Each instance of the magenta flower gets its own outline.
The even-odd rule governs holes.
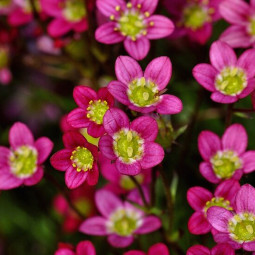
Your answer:
[[[176,25],[176,29],[172,35],[174,37],[179,37],[187,35],[190,40],[197,42],[201,44],[205,44],[211,36],[213,27],[213,23],[220,18],[219,11],[219,4],[222,0],[211,0],[207,1],[199,0],[164,0],[164,4],[170,13],[172,15]]]
[[[218,244],[210,250],[210,249],[204,246],[200,245],[195,245],[189,248],[186,254],[187,255],[235,255],[235,251],[234,250],[230,245],[226,244]]]
[[[209,181],[213,183],[218,183],[222,180],[232,178],[239,180],[243,173],[249,173],[255,170],[255,151],[246,151],[248,139],[246,131],[242,125],[238,124],[234,124],[225,130],[221,140],[214,132],[208,131],[202,131],[199,136],[198,141],[198,147],[201,155],[204,160],[200,165],[200,173]]]
[[[170,254],[166,245],[162,243],[158,243],[154,245],[149,248],[147,255],[170,255]],[[130,251],[129,251],[123,254],[124,255],[146,255],[146,253],[142,251],[134,250]]]
[[[255,194],[255,190],[250,184],[246,184],[241,187],[236,196],[234,207],[234,211],[232,212],[224,208],[215,206],[210,208],[207,214],[208,220],[213,227],[219,232],[214,235],[215,242],[219,243],[227,243],[233,247],[231,248],[238,249],[242,248],[247,251],[255,251]]]
[[[227,44],[223,42],[217,41],[212,44],[210,51],[210,57],[211,65],[207,64],[199,64],[194,67],[193,71],[193,75],[199,84],[211,92],[212,92],[211,99],[216,102],[223,103],[227,104],[236,102],[240,99],[245,97],[251,93],[255,88],[255,79],[254,81],[255,70],[253,66],[255,62],[255,50],[251,49],[244,52],[237,61],[236,55],[232,48]]]
[[[41,0],[42,9],[45,13],[54,18],[50,23],[48,27],[48,33],[53,37],[57,37],[62,36],[72,30],[76,32],[80,33],[88,29],[88,25],[87,21],[86,16],[87,11],[83,0]]]
[[[211,231],[211,225],[207,219],[207,212],[210,207],[215,206],[220,206],[229,210],[233,210],[233,205],[235,198],[236,194],[240,188],[240,186],[238,182],[234,180],[228,180],[221,183],[216,189],[214,194],[204,188],[200,187],[193,187],[188,190],[187,195],[187,199],[190,205],[195,211],[189,220],[188,224],[188,228],[191,233],[199,235],[201,234],[205,234]]]
[[[105,132],[103,125],[103,118],[106,112],[109,108],[113,107],[114,103],[114,99],[110,93],[108,92],[107,88],[103,88],[99,89],[98,94],[92,89],[86,86],[78,86],[74,88],[73,96],[76,103],[79,107],[75,109],[70,113],[69,113],[67,121],[74,128],[87,128],[88,134],[94,137],[98,137],[102,136]]]
[[[132,110],[144,113],[148,113],[156,110],[159,114],[175,114],[181,112],[182,108],[182,103],[180,99],[172,95],[161,95],[169,82],[172,72],[172,65],[170,59],[167,57],[160,57],[151,61],[147,67],[144,74],[139,64],[132,58],[125,56],[121,56],[116,59],[115,70],[118,81],[113,81],[108,84],[108,90],[117,100],[126,105]]]
[[[132,175],[136,175],[140,173],[142,169],[147,169],[155,166],[163,160],[164,156],[164,150],[160,145],[154,142],[157,136],[158,130],[157,122],[153,118],[145,116],[136,119],[130,123],[126,114],[122,111],[115,108],[111,108],[105,113],[103,125],[107,133],[108,134],[101,137],[99,141],[99,148],[103,155],[107,157],[108,159],[116,161],[116,168],[121,174]]]
[[[99,156],[99,162],[101,173],[104,178],[109,181],[104,187],[104,189],[106,189],[115,193],[116,194],[125,194],[136,188],[136,186],[132,181],[129,176],[120,174],[118,170],[116,168],[115,164],[110,161],[112,160],[110,160],[101,154]],[[139,174],[135,176],[135,177],[139,184],[144,185],[142,184],[147,184],[151,182],[151,173],[152,169],[150,168],[151,169],[146,169],[144,170]]]
[[[171,34],[174,30],[174,26],[171,20],[161,15],[152,15],[156,9],[159,0],[132,0],[127,3],[123,0],[97,0],[97,6],[100,12],[112,21],[102,25],[96,30],[95,37],[99,42],[107,44],[115,44],[124,41],[124,46],[129,55],[138,60],[145,58],[149,51],[150,47],[150,41],[148,40],[162,38]]]
[[[33,135],[26,125],[17,121],[11,128],[9,132],[9,140],[11,148],[9,149],[0,145],[0,190],[7,190],[15,188],[24,185],[29,186],[37,184],[41,180],[43,176],[43,168],[42,164],[47,158],[51,152],[53,147],[53,143],[46,137],[42,137],[35,141],[34,140]]]
[[[239,48],[239,47],[243,48],[254,47],[255,45],[255,0],[250,0],[250,5],[246,2],[242,0],[229,0],[223,1],[220,5],[219,12],[220,10],[221,16],[232,25],[224,31],[220,37],[220,40],[228,43],[231,47],[235,48]]]
[[[65,171],[65,183],[69,189],[73,189],[78,187],[86,181],[90,185],[96,185],[98,178],[99,174],[97,164],[97,147],[87,142],[87,141],[80,133],[72,131],[74,132],[68,132],[63,135],[63,141],[65,148],[55,153],[50,159],[52,166],[56,169],[60,171]]]
[[[131,204],[127,202],[122,202],[117,196],[110,192],[105,190],[101,190],[96,193],[95,197],[95,201],[98,209],[102,216],[92,217],[86,220],[82,223],[80,227],[80,231],[84,233],[89,235],[104,236],[108,236],[108,241],[112,246],[122,248],[129,246],[134,240],[134,236],[141,234],[146,234],[154,231],[160,228],[161,224],[160,219],[154,216],[148,216],[141,210],[137,208]]]
[[[96,251],[94,246],[93,245],[90,241],[82,241],[80,242],[79,242],[76,248],[76,251],[74,251],[73,247],[70,245],[61,243],[59,246],[58,250],[53,254],[56,255],[96,255]]]

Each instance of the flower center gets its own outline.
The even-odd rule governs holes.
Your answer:
[[[34,174],[37,168],[37,151],[29,146],[24,145],[19,147],[19,148],[12,152],[9,158],[10,165],[11,169],[11,172],[16,176],[20,178],[25,178],[29,177],[33,174]]]
[[[127,163],[132,163],[140,159],[141,159],[143,152],[144,148],[143,147],[144,140],[134,131],[125,129],[121,129],[119,132],[114,135],[114,140],[113,145],[115,154],[124,162]]]
[[[244,89],[247,85],[247,77],[245,72],[243,69],[236,67],[225,67],[221,72],[216,78],[216,89],[223,93],[223,94],[232,96],[239,95]]]
[[[157,85],[151,81],[147,80],[143,77],[142,78],[133,80],[129,85],[128,88],[128,97],[131,102],[135,105],[139,107],[147,107],[152,105],[158,102],[159,100],[159,93]]]
[[[202,27],[206,22],[210,21],[209,9],[205,8],[202,6],[197,4],[193,4],[193,5],[188,6],[183,10],[184,26],[191,29],[196,30]]]
[[[140,213],[134,210],[130,209],[128,210],[123,208],[119,208],[121,209],[118,209],[111,215],[110,220],[107,225],[110,232],[115,233],[118,235],[123,236],[129,236],[133,234],[136,229],[140,226],[142,222],[140,218]]]
[[[136,186],[129,176],[123,175],[121,175],[120,184],[121,187],[126,190],[132,190],[136,188]],[[141,183],[142,185],[144,178],[143,174],[141,174],[134,176],[134,177],[140,185]]]
[[[73,22],[77,22],[84,18],[86,16],[86,12],[85,5],[83,0],[67,0],[64,6],[63,15],[64,13],[65,18],[69,21]]]
[[[255,215],[251,213],[238,213],[240,214],[236,214],[233,218],[229,220],[228,224],[228,228],[230,233],[230,237],[235,241],[241,243],[246,242],[255,241]]]
[[[235,152],[230,150],[226,150],[224,151],[219,151],[211,158],[211,162],[213,166],[213,169],[217,177],[223,179],[227,179],[231,177],[234,173],[234,172],[242,167],[242,162],[241,160]]]
[[[226,200],[222,197],[214,197],[209,201],[207,201],[205,206],[203,210],[204,210],[205,214],[206,214],[208,209],[213,206],[217,206],[222,207],[226,209],[231,211],[232,210],[234,209],[230,206],[230,201],[228,200]]]
[[[72,155],[70,158],[71,162],[72,160],[72,165],[75,169],[76,167],[77,172],[83,171],[87,172],[85,171],[91,170],[93,166],[94,158],[92,154],[87,148],[78,146],[72,153]]]
[[[89,107],[87,109],[87,118],[88,118],[94,122],[95,122],[100,125],[101,124],[103,123],[103,118],[106,112],[109,108],[107,101],[96,100],[94,101],[91,100],[89,103]]]
[[[8,63],[8,55],[6,50],[5,49],[1,49],[0,47],[0,69],[6,67]]]

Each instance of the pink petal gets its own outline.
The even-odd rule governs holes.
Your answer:
[[[48,138],[46,137],[42,137],[37,140],[36,141],[34,145],[36,148],[38,153],[38,157],[37,164],[41,164],[47,159],[50,154],[52,150],[54,145],[52,141]]]
[[[102,25],[96,30],[95,35],[96,40],[102,43],[107,44],[113,44],[118,43],[124,40],[125,38],[119,31],[115,31],[116,23],[114,22],[109,22]]]
[[[205,234],[209,232],[210,232],[211,228],[211,225],[210,225],[205,217],[204,212],[197,212],[193,213],[188,222],[188,228],[190,233],[197,235]]]
[[[62,15],[62,8],[61,10],[59,3],[61,2],[58,0],[41,0],[40,3],[42,8],[44,12],[50,16],[57,17],[61,17]]]
[[[212,34],[212,23],[206,23],[204,26],[194,31],[194,30],[189,29],[187,30],[188,36],[190,39],[190,40],[198,43],[202,45],[203,45],[208,41]]]
[[[194,210],[198,211],[202,211],[205,206],[207,201],[209,201],[213,198],[213,194],[211,192],[204,188],[200,187],[193,187],[189,189],[187,193],[187,199],[189,204]]]
[[[147,31],[147,38],[150,39],[157,39],[166,37],[173,33],[175,27],[172,21],[166,17],[161,15],[153,15],[147,19],[148,28]],[[150,25],[150,23],[152,24],[154,25]]]
[[[177,114],[181,112],[183,108],[182,101],[177,97],[173,95],[166,94],[161,96],[160,97],[160,101],[157,106],[157,112],[160,114]]]
[[[68,32],[72,29],[72,24],[64,19],[62,18],[57,18],[53,20],[52,20],[48,26],[48,32],[50,36],[54,37],[58,37],[62,36]]]
[[[8,148],[1,146],[0,147],[0,169],[6,167],[10,166],[9,165],[9,159],[11,152]]]
[[[229,45],[224,42],[218,41],[217,41],[213,43],[210,49],[210,60],[213,66],[219,71],[221,71],[223,68],[231,66],[235,66],[237,60],[236,55],[234,51]]]
[[[166,245],[162,243],[158,243],[150,247],[149,252],[148,250],[148,255],[158,255],[156,254],[165,255],[169,255],[169,253],[168,249]]]
[[[99,173],[98,168],[96,164],[96,162],[93,168],[94,169],[89,170],[88,175],[86,180],[88,185],[93,186],[97,184],[98,183]]]
[[[253,107],[254,110],[255,108],[255,90],[251,95],[251,99]]]
[[[99,149],[105,157],[106,157],[111,160],[116,160],[117,156],[115,154],[113,150],[113,140],[111,136],[105,135],[101,137],[99,141]]]
[[[139,174],[141,171],[141,166],[139,162],[136,162],[129,164],[124,163],[119,160],[117,160],[116,163],[116,168],[119,172],[120,174],[129,175],[133,176]]]
[[[67,248],[61,248],[57,250],[54,254],[55,255],[75,255],[75,253],[69,249]]]
[[[107,101],[109,107],[113,107],[114,105],[114,98],[109,91],[107,87],[102,87],[104,88],[100,88],[98,91],[97,96],[99,100],[100,98],[103,102],[104,100]]]
[[[215,184],[220,182],[220,180],[215,174],[210,163],[206,162],[202,162],[199,166],[199,169],[202,176],[210,182]]]
[[[144,154],[140,162],[142,169],[147,169],[155,166],[162,162],[162,161],[164,158],[164,151],[162,147],[158,144],[153,142],[149,142],[144,144]]]
[[[172,73],[172,65],[170,59],[167,57],[162,56],[154,59],[150,62],[146,68],[144,73],[144,77],[148,80],[154,81],[159,90],[163,90],[166,87],[170,80]]]
[[[90,235],[103,236],[108,234],[106,227],[106,219],[102,217],[98,216],[94,217],[89,218],[82,223],[79,228],[79,231],[88,235]]]
[[[118,236],[120,235],[110,234],[112,235],[108,236],[108,242],[114,247],[119,248],[123,248],[128,247],[132,243],[134,239],[133,236],[126,237]]]
[[[217,91],[215,92],[211,95],[211,99],[216,102],[226,104],[228,104],[236,102],[238,99],[238,97],[236,96],[231,96],[225,95],[220,92]]]
[[[90,121],[87,117],[87,113],[84,109],[80,108],[77,108],[73,110],[68,114],[67,121],[69,125],[75,128],[84,128],[89,126]]]
[[[53,155],[50,159],[51,165],[56,169],[61,171],[65,171],[70,167],[71,163],[70,157],[72,152],[72,150],[68,149],[63,149],[53,154]]]
[[[23,180],[16,177],[10,172],[10,169],[5,167],[0,169],[0,190],[7,190],[11,189],[16,188],[22,185],[23,181]]]
[[[235,250],[228,244],[220,244],[216,245],[216,246],[212,248],[211,255],[235,255]]]
[[[128,108],[134,111],[139,112],[146,114],[144,113],[150,113],[156,110],[156,106],[154,105],[146,107],[139,107],[131,104],[127,107],[130,107]]]
[[[251,241],[253,242],[244,242],[243,245],[243,249],[247,251],[255,251],[255,241]]]
[[[89,102],[97,99],[97,93],[91,88],[87,86],[78,86],[74,88],[73,95],[75,101],[78,106],[83,109],[86,110],[89,105]]]
[[[77,246],[76,251],[76,255],[96,255],[96,251],[94,246],[93,246],[92,242],[88,241],[84,241],[80,242]]]
[[[33,146],[34,144],[34,140],[33,135],[29,128],[24,124],[20,122],[16,122],[11,128],[9,132],[9,142],[13,149],[17,149],[20,146],[24,145],[28,145]]]
[[[192,72],[194,77],[200,85],[201,85],[206,89],[212,92],[216,91],[215,90],[215,78],[218,73],[218,72],[212,65],[206,64],[199,64],[194,67]]]
[[[122,128],[128,128],[129,126],[129,120],[126,114],[121,110],[117,108],[110,108],[105,114],[103,120],[103,124],[106,132],[110,135],[112,135],[119,131]]]
[[[246,88],[242,91],[242,93],[237,96],[239,99],[243,98],[247,96],[252,93],[255,89],[255,79],[253,78],[248,80],[248,84]]]
[[[186,255],[211,255],[211,254],[210,250],[206,247],[201,245],[195,245],[191,247],[188,250]]]
[[[97,0],[96,3],[97,7],[101,13],[105,15],[106,17],[110,17],[112,15],[118,16],[119,14],[117,10],[116,12],[116,6],[120,6],[121,10],[125,10],[126,8],[126,6],[125,1],[121,0]]]
[[[105,130],[102,124],[98,124],[94,122],[90,122],[90,123],[87,130],[88,134],[93,137],[96,138],[103,136],[105,134]]]
[[[145,234],[158,230],[161,226],[161,222],[159,218],[155,216],[147,216],[141,221],[143,221],[142,225],[134,232],[137,234]]]
[[[243,162],[243,169],[244,173],[249,173],[254,171],[255,169],[255,151],[248,151],[244,153],[241,158],[242,158]]]
[[[23,9],[18,7],[13,11],[12,11],[8,17],[8,23],[12,26],[19,26],[24,25],[30,22],[33,18],[31,14],[28,14],[23,11]]]
[[[81,33],[87,30],[89,26],[87,19],[84,18],[78,22],[74,23],[73,26],[73,30],[78,33]]]
[[[215,155],[217,151],[221,150],[221,141],[219,137],[214,133],[210,131],[203,131],[199,134],[198,141],[198,145],[199,151],[201,155],[204,160],[210,160],[211,157]]]
[[[152,118],[147,116],[143,116],[138,118],[131,122],[130,129],[136,131],[141,137],[147,141],[149,141],[153,142],[156,138],[158,133],[158,125],[155,119]]]
[[[44,171],[43,173],[43,168],[41,167],[37,167],[37,170],[36,171],[31,177],[24,179],[24,185],[31,186],[36,184],[40,182],[43,177]]]
[[[230,238],[229,233],[215,233],[217,234],[213,234],[213,239],[214,237],[215,242],[219,243],[223,243],[228,244],[234,249],[240,249],[242,246],[242,244],[240,244],[234,241]]]
[[[68,188],[70,189],[74,189],[82,185],[85,181],[87,177],[89,172],[83,172],[85,171],[78,172],[71,166],[66,170],[65,177],[65,182]]]
[[[217,230],[224,233],[228,233],[228,224],[229,220],[233,217],[233,214],[231,212],[224,208],[216,206],[212,206],[214,207],[210,207],[207,212],[207,218],[210,224]]]
[[[239,58],[237,62],[237,66],[243,68],[246,72],[248,78],[250,78],[254,77],[255,73],[254,67],[253,69],[252,66],[254,64],[255,60],[255,49],[248,49],[250,50],[246,50]]]
[[[133,250],[131,251],[126,252],[122,255],[145,255],[147,254],[141,251],[135,250]]]
[[[132,5],[135,6],[139,5],[140,3],[141,7],[142,12],[149,12],[150,14],[154,13],[158,4],[158,0],[131,0]]]
[[[119,81],[125,85],[127,85],[132,81],[135,79],[140,78],[143,76],[143,72],[140,66],[137,61],[132,58],[128,56],[119,56],[116,61],[115,66],[115,72],[117,77]]]
[[[246,131],[242,125],[238,124],[234,124],[227,128],[222,137],[222,144],[223,150],[227,150],[225,149],[232,150],[239,154],[241,154],[246,150],[247,146],[248,139]]]
[[[84,138],[85,137],[78,132],[76,131],[70,131],[65,133],[64,132],[63,138],[63,142],[65,147],[69,149],[73,149],[77,147],[78,146],[82,146],[86,147],[87,143],[87,140]]]
[[[129,105],[130,103],[130,102],[127,95],[127,86],[124,84],[118,81],[112,81],[108,84],[108,88],[110,92],[114,97],[115,98],[121,103],[125,105]]]
[[[130,38],[126,38],[124,41],[124,45],[125,49],[131,57],[132,57],[137,60],[141,60],[145,58],[147,55],[149,51],[150,47],[150,42],[147,37],[143,36],[134,41]]]

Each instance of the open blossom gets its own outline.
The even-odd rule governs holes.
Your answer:
[[[219,11],[219,4],[222,0],[210,0],[206,1],[202,0],[164,0],[164,4],[172,16],[175,22],[176,29],[172,35],[174,37],[178,37],[187,35],[191,40],[202,44],[206,43],[211,36],[213,27],[213,23],[220,18]]]
[[[235,200],[235,197],[240,187],[239,183],[234,180],[228,180],[223,182],[218,186],[213,194],[205,188],[199,187],[193,187],[188,190],[187,195],[187,199],[190,205],[195,211],[190,218],[188,223],[188,227],[189,231],[193,234],[205,234],[211,231],[211,226],[207,219],[207,212],[210,207],[215,206],[219,206],[225,208],[230,211],[233,210],[233,204]]]
[[[226,244],[218,244],[210,250],[210,249],[204,246],[200,245],[195,245],[189,248],[186,254],[187,255],[235,255],[235,251],[230,245]]]
[[[170,255],[170,254],[166,245],[162,243],[158,243],[154,245],[149,248],[148,253],[147,253],[141,251],[135,250],[129,251],[123,254],[124,255],[147,255],[145,254],[150,255]]]
[[[234,249],[238,249],[242,248],[247,251],[255,251],[255,194],[255,190],[250,184],[246,184],[241,187],[236,196],[234,207],[232,212],[224,208],[215,206],[210,208],[207,214],[208,220],[213,227],[219,232],[214,235],[215,241],[219,243],[227,243],[233,247]]]
[[[107,44],[115,44],[124,41],[124,46],[129,55],[138,60],[145,58],[149,51],[150,47],[150,41],[148,40],[162,38],[171,34],[174,30],[174,26],[171,20],[161,15],[152,15],[155,11],[158,4],[158,0],[132,0],[127,3],[123,0],[97,0],[97,7],[101,13],[110,19],[110,22],[100,26],[96,31],[95,36],[99,42]]]
[[[60,243],[58,249],[54,254],[55,255],[96,255],[96,251],[94,246],[93,245],[90,241],[82,241],[78,243],[76,249],[74,249],[71,245],[63,243]]]
[[[236,48],[247,48],[255,45],[255,0],[250,0],[250,5],[246,1],[240,0],[227,0],[222,2],[220,5],[220,9],[221,16],[232,25],[224,31],[220,37],[220,40],[228,43],[231,47]]]
[[[86,17],[87,12],[84,0],[41,0],[41,4],[44,12],[50,16],[54,17],[53,21],[51,21],[48,27],[48,32],[50,36],[57,37],[61,36],[72,30],[76,32],[80,33],[88,29],[88,23]]]
[[[42,137],[34,141],[33,135],[26,125],[17,121],[11,128],[9,132],[9,140],[11,148],[9,149],[0,145],[0,190],[6,190],[15,188],[24,185],[29,186],[37,184],[41,180],[43,176],[43,169],[42,164],[47,158],[51,152],[53,147],[53,143],[46,137]]]
[[[78,86],[74,88],[73,96],[76,103],[79,107],[75,109],[70,113],[69,113],[67,121],[73,128],[87,128],[88,134],[94,137],[98,137],[102,136],[105,132],[103,125],[103,118],[106,112],[109,108],[113,107],[114,103],[114,99],[110,93],[108,92],[107,88],[101,88],[97,93],[89,87],[85,86]]]
[[[65,182],[68,188],[73,189],[78,187],[86,181],[90,185],[94,185],[97,183],[99,174],[98,170],[97,161],[97,147],[87,142],[87,141],[80,133],[76,132],[68,132],[63,135],[63,141],[65,148],[55,153],[51,158],[51,163],[54,168],[60,171],[65,171]]]
[[[238,124],[233,124],[225,131],[221,139],[214,133],[210,131],[202,131],[199,136],[198,141],[198,145],[199,151],[201,155],[204,160],[200,165],[200,173],[209,181],[213,183],[218,183],[222,180],[232,178],[238,180],[240,179],[243,173],[249,173],[255,170],[255,151],[246,151],[248,140],[246,131],[242,125]]]
[[[138,112],[147,113],[154,111],[156,111],[161,114],[175,114],[181,112],[182,108],[182,103],[180,99],[172,95],[161,95],[169,82],[172,72],[172,65],[170,59],[167,57],[158,57],[151,61],[145,70],[145,72],[143,72],[139,64],[133,58],[126,56],[121,56],[116,59],[115,70],[118,81],[113,81],[108,84],[108,89],[113,96],[119,101],[130,108],[130,109]]]
[[[129,246],[134,240],[134,236],[141,234],[146,234],[154,231],[160,228],[161,223],[158,217],[152,216],[148,216],[141,210],[137,208],[131,204],[127,202],[122,202],[117,196],[110,192],[105,190],[101,190],[96,193],[95,200],[98,209],[102,216],[92,217],[86,220],[82,223],[80,227],[80,231],[84,233],[89,235],[104,236],[108,236],[108,241],[112,246],[121,248]]]
[[[211,65],[207,64],[199,64],[194,67],[193,71],[193,75],[199,84],[211,92],[212,92],[211,99],[216,102],[228,104],[233,103],[249,95],[255,88],[255,79],[254,81],[255,70],[253,66],[255,62],[255,50],[251,49],[246,51],[237,59],[236,55],[232,48],[227,44],[221,41],[217,41],[212,44],[210,51],[210,57]]]
[[[109,159],[115,161],[116,167],[121,174],[132,175],[136,175],[140,173],[142,169],[147,169],[157,165],[164,159],[164,150],[160,145],[154,142],[157,136],[158,130],[157,122],[153,118],[145,116],[136,119],[130,123],[130,122],[126,114],[122,111],[115,108],[111,108],[105,113],[103,125],[107,133],[108,134],[101,137],[99,141],[99,148],[103,155]]]

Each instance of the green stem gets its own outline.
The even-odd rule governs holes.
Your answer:
[[[226,128],[230,126],[232,121],[233,112],[233,108],[234,104],[229,104],[227,108],[227,112],[226,116],[225,125]]]

